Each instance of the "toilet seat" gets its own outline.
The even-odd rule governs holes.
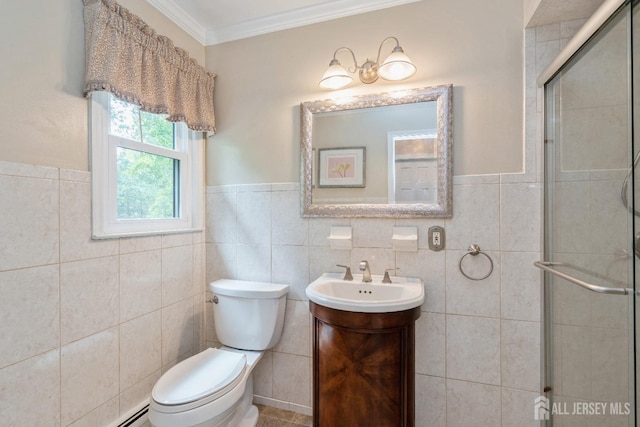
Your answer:
[[[173,367],[163,375],[153,388],[151,396],[157,410],[169,413],[180,412],[200,406],[212,401],[227,393],[239,384],[243,379],[247,364],[247,357],[242,353],[213,348],[210,348],[181,362]]]

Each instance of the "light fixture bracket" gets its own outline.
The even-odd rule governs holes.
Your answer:
[[[371,84],[378,80],[378,63],[367,59],[359,68],[358,66],[359,72],[359,78],[362,83],[367,84]]]

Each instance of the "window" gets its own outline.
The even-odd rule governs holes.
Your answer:
[[[103,238],[196,230],[202,227],[203,194],[202,189],[203,172],[202,167],[202,145],[184,123],[173,123],[165,120],[165,116],[142,111],[135,105],[119,100],[107,92],[96,91],[91,93],[91,158],[93,194],[93,238]]]

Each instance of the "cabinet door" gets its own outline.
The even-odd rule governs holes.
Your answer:
[[[317,345],[315,349],[317,408],[316,426],[365,426],[394,427],[406,425],[406,409],[403,404],[406,400],[406,378],[403,372],[406,368],[403,362],[403,350],[407,350],[407,328],[399,328],[383,331],[355,331],[332,326],[316,319],[316,333]]]

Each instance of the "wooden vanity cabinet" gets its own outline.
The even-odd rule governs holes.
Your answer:
[[[395,427],[414,426],[415,362],[415,321],[420,315],[420,307],[400,312],[384,313],[369,313],[349,312],[328,308],[309,301],[310,310],[313,316],[313,425],[317,427]]]

